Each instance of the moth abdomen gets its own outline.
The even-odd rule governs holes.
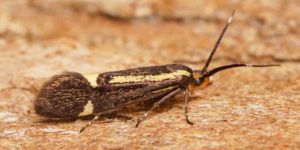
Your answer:
[[[73,72],[67,72],[60,75],[53,76],[48,82],[46,82],[43,86],[40,91],[35,100],[34,107],[37,114],[47,117],[56,118],[73,118],[79,116],[91,114],[93,113],[92,106],[92,98],[91,96],[93,91],[92,87],[88,81],[81,74]]]

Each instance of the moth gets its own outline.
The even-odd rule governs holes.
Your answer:
[[[193,124],[188,117],[189,85],[201,86],[206,85],[209,81],[209,77],[221,71],[232,68],[241,67],[261,67],[280,66],[276,64],[264,65],[236,64],[225,65],[209,70],[208,69],[209,65],[227,29],[232,20],[234,14],[234,10],[232,14],[228,19],[204,66],[201,70],[193,70],[187,66],[179,64],[171,64],[159,66],[142,67],[118,71],[108,72],[97,74],[82,74],[74,72],[68,72],[52,77],[49,81],[44,84],[36,98],[34,104],[35,112],[39,115],[51,118],[75,118],[83,116],[94,115],[96,120],[101,115],[117,112],[121,109],[130,105],[134,105],[143,102],[154,101],[153,106],[142,116],[137,119],[136,127],[156,108],[166,101],[171,99],[182,91],[184,95],[185,117],[187,124]]]

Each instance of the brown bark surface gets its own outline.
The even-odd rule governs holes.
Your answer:
[[[0,13],[0,149],[144,149],[300,149],[300,14],[300,2],[296,0],[253,1],[249,0],[239,0],[231,2],[224,0],[198,1],[160,0],[129,0],[97,1],[21,0],[15,1],[1,0]],[[33,101],[43,83],[51,77],[64,71],[74,71],[82,73],[96,73],[137,67],[175,63],[184,64],[198,70],[204,63],[232,9],[237,11],[233,21],[210,67],[211,68],[230,63],[246,63],[257,64],[280,63],[282,67],[258,68],[242,68],[225,71],[214,76],[212,84],[203,89],[194,89],[189,105],[189,117],[196,124],[192,126],[185,123],[182,96],[175,97],[171,104],[167,104],[158,109],[136,129],[134,120],[125,120],[121,118],[101,118],[79,135],[78,131],[90,120],[82,119],[67,121],[47,121],[34,113]],[[130,113],[134,118],[144,113],[145,109]]]

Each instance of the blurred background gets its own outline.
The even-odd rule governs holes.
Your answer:
[[[114,149],[157,148],[193,149],[200,148],[215,149],[248,148],[252,149],[291,148],[300,148],[300,96],[299,92],[300,88],[300,0],[262,0],[258,1],[246,0],[136,0],[0,0],[0,144],[0,148],[11,148],[16,147],[28,149],[39,147],[43,149],[54,147],[66,148],[70,146],[95,149],[100,148]],[[82,73],[97,73],[146,66],[179,63],[198,69],[204,64],[227,19],[233,10],[237,11],[210,68],[232,63],[269,64],[273,63],[283,65],[279,67],[260,69],[252,69],[246,68],[226,71],[215,76],[212,85],[202,90],[195,90],[195,95],[190,104],[191,110],[190,115],[197,125],[191,127],[185,124],[180,97],[171,109],[159,111],[150,118],[138,129],[133,128],[134,121],[115,120],[111,123],[93,125],[83,137],[74,133],[87,121],[78,120],[74,122],[54,123],[40,123],[32,108],[34,98],[42,84],[54,75],[66,71],[74,71]]]

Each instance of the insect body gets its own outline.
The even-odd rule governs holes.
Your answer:
[[[142,117],[138,118],[136,126],[147,117],[150,112],[164,102],[172,98],[180,92],[184,92],[185,114],[187,123],[192,124],[192,122],[188,120],[187,110],[189,94],[188,86],[192,84],[199,86],[206,84],[210,76],[220,71],[231,68],[238,67],[260,67],[279,66],[277,65],[260,65],[238,64],[234,64],[217,67],[209,71],[207,69],[217,48],[231,21],[233,14],[228,20],[211,53],[203,69],[199,70],[193,70],[186,66],[178,64],[172,64],[160,66],[155,66],[138,68],[104,73],[98,75],[96,74],[90,74],[84,75],[73,72],[67,72],[63,74],[55,76],[43,86],[35,101],[35,110],[37,114],[52,118],[74,118],[82,116],[93,115],[97,117],[100,115],[115,112],[129,105],[147,101],[155,101],[155,102],[151,109]]]
[[[138,68],[120,71],[102,73],[97,76],[89,75],[84,76],[78,73],[72,72],[67,72],[61,75],[55,76],[50,81],[45,84],[43,89],[41,90],[35,103],[35,109],[38,114],[48,117],[61,118],[74,118],[79,116],[83,116],[95,114],[99,115],[109,113],[118,110],[131,104],[152,100],[161,99],[167,96],[170,97],[175,96],[179,91],[187,89],[187,87],[192,81],[193,71],[188,67],[176,64],[172,64],[168,65]]]

